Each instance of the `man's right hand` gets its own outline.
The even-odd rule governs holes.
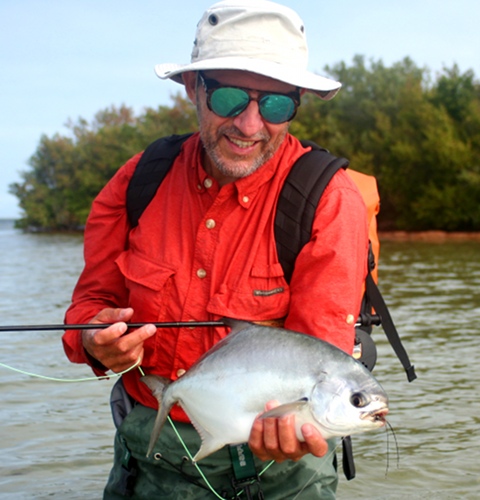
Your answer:
[[[114,323],[109,327],[96,330],[82,330],[82,339],[83,345],[86,351],[108,369],[118,373],[128,369],[138,362],[140,363],[143,357],[143,344],[145,340],[154,335],[156,331],[156,327],[152,324],[148,324],[137,329],[126,335],[124,335],[128,328],[125,322],[130,320],[134,312],[132,308],[117,309],[111,308],[105,308],[96,315],[89,323],[108,324]]]

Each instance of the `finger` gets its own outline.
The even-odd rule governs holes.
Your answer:
[[[252,428],[248,444],[252,452],[262,461],[273,460],[280,462],[284,461],[285,458],[282,453],[278,450],[278,445],[274,444],[276,443],[275,437],[272,438],[270,434],[273,430],[265,426],[266,420],[256,420]],[[273,433],[276,434],[276,429]]]
[[[308,452],[312,454],[317,457],[321,457],[325,455],[328,451],[328,444],[321,434],[313,425],[309,424],[304,424],[301,429],[303,436],[305,440],[305,445],[308,449]]]
[[[84,345],[88,350],[89,346],[93,348],[108,345],[113,343],[125,334],[128,328],[125,322],[118,322],[106,328],[95,330],[82,330],[82,337]]]
[[[90,323],[94,324],[98,323],[99,324],[112,323],[121,322],[125,322],[132,318],[133,312],[134,312],[132,308],[106,308],[101,311],[92,319]]]
[[[280,446],[279,442],[278,425],[278,419],[274,418],[265,418],[264,421],[264,444],[266,449],[271,451],[272,453],[276,453]]]
[[[156,333],[157,329],[153,324],[147,324],[131,332],[127,335],[122,336],[118,340],[118,346],[119,350],[126,352],[142,346],[145,341]],[[124,323],[120,323],[118,325],[126,325]]]
[[[248,443],[251,450],[260,460],[264,461],[271,460],[276,458],[271,450],[267,450],[265,443],[265,425],[267,422],[267,433],[270,435],[273,431],[276,435],[276,428],[275,419],[264,419],[260,418],[262,414],[261,412],[255,420],[252,427]],[[273,401],[265,404],[265,410],[267,411],[279,405],[278,402]],[[267,438],[271,443],[275,439]],[[270,422],[266,421],[270,420]]]
[[[248,442],[249,447],[253,453],[261,458],[260,455],[264,456],[265,452],[263,441],[263,420],[257,418],[253,423]]]
[[[295,425],[295,415],[288,415],[278,420],[278,435],[279,447],[285,456],[292,459],[299,459],[304,453],[301,444],[297,437]]]
[[[144,350],[141,348],[137,350],[131,351],[126,355],[121,357],[117,356],[113,358],[112,363],[110,369],[116,373],[123,372],[141,364],[143,357]]]

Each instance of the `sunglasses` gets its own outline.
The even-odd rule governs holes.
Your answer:
[[[207,98],[207,105],[210,110],[217,115],[225,118],[238,116],[247,108],[252,100],[258,103],[259,112],[263,119],[272,124],[279,124],[290,121],[295,115],[300,104],[300,94],[299,89],[293,92],[284,94],[278,93],[256,91],[259,97],[254,98],[250,96],[247,89],[239,87],[225,86],[215,80],[207,78],[202,72],[198,72],[198,76],[205,90]]]

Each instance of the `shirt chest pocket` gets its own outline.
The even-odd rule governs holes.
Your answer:
[[[116,264],[121,272],[125,279],[125,285],[129,293],[129,306],[135,310],[136,316],[141,316],[143,321],[161,321],[167,300],[171,292],[175,270],[152,261],[137,253],[127,250],[120,255],[116,260]]]
[[[224,282],[219,288],[218,292],[213,295],[207,307],[208,311],[213,314],[239,319],[254,320],[266,320],[282,318],[288,314],[290,299],[290,291],[280,264],[275,264],[268,266],[254,266],[249,275],[231,282]]]

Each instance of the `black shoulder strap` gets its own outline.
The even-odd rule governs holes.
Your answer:
[[[292,168],[286,180],[279,198],[275,221],[275,236],[279,260],[283,268],[287,283],[291,280],[296,258],[305,244],[309,241],[316,209],[324,190],[335,173],[341,168],[347,168],[349,163],[347,159],[335,157],[326,150],[309,141],[302,141],[303,146],[312,146],[312,151],[302,156]],[[411,363],[401,341],[386,304],[371,274],[372,263],[369,263],[369,271],[366,281],[366,296],[362,306],[361,319],[368,325],[372,325],[371,307],[375,309],[387,337],[404,368],[410,382],[416,378],[414,367]]]
[[[385,333],[393,349],[405,370],[409,382],[411,382],[417,378],[414,367],[410,361],[407,353],[403,345],[388,308],[378,287],[369,271],[367,275],[365,285],[366,289],[365,293],[371,306],[375,309],[375,313],[380,317],[380,322]]]
[[[284,270],[285,277],[288,283],[292,275],[296,257],[305,244],[309,241],[316,209],[323,192],[333,176],[340,168],[347,168],[349,163],[347,159],[335,157],[326,150],[309,141],[302,141],[302,145],[311,146],[312,150],[299,158],[292,168],[285,182],[278,201],[275,222],[275,236],[278,256]]]
[[[183,144],[192,134],[186,134],[184,135],[174,135],[162,138],[154,142],[147,147],[141,157],[133,175],[127,188],[126,201],[127,212],[130,224],[132,228],[136,226],[140,217],[145,209],[151,201],[180,151]]]

